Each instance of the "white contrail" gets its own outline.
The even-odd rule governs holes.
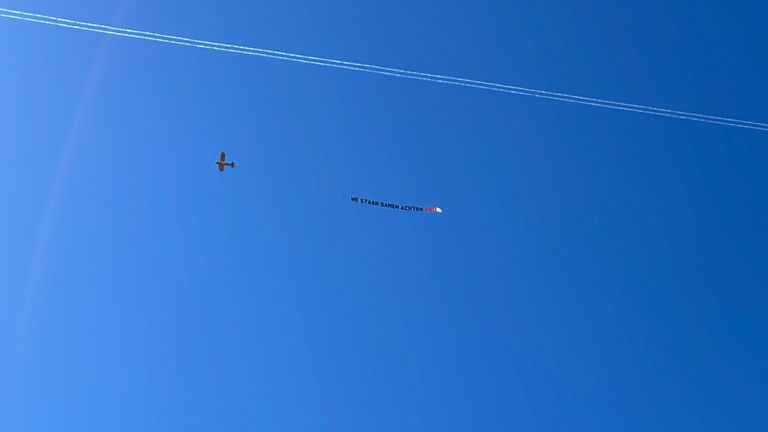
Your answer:
[[[235,49],[315,61],[338,64],[397,73],[455,81],[526,92],[567,98],[592,102],[603,104],[637,108],[647,111],[656,111],[682,115],[688,117],[695,117],[764,127],[768,126],[768,124],[683,111],[660,108],[574,95],[489,82],[406,70],[367,64],[304,55],[278,51],[231,44],[214,42],[176,36],[116,27],[79,21],[45,15],[0,8],[0,11],[10,12],[22,15],[78,25],[104,29],[127,33],[137,34],[194,43]]]
[[[626,103],[494,83],[420,72],[304,55],[237,45],[213,42],[176,36],[97,24],[13,10],[0,7],[0,17],[15,19],[61,27],[166,43],[283,60],[392,76],[482,89],[594,106],[618,110],[635,112],[750,129],[768,131],[768,123],[754,122],[736,119]]]

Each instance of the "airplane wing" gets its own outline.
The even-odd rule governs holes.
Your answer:
[[[222,172],[224,171],[225,167],[226,166],[222,163],[219,163],[218,166],[219,171]]]
[[[220,160],[221,162],[225,162],[226,158],[225,152],[221,152],[220,156]]]

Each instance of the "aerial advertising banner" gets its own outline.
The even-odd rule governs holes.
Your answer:
[[[442,209],[439,207],[422,207],[409,205],[405,205],[371,200],[364,198],[356,197],[352,196],[350,200],[354,203],[357,203],[403,211],[416,212],[442,213]]]

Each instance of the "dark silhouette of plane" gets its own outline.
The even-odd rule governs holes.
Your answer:
[[[235,163],[234,161],[230,162],[226,162],[226,156],[225,152],[221,152],[219,160],[215,162],[218,166],[219,171],[222,172],[224,171],[225,167],[229,166],[229,167],[233,168],[235,167]]]

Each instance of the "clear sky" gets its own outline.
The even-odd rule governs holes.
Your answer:
[[[3,19],[0,23],[0,198],[5,205],[0,218],[0,431],[761,431],[768,430],[768,227],[768,133],[544,101],[536,99],[107,36]],[[581,0],[456,2],[432,0],[345,1],[3,0],[0,6],[113,25],[768,122],[767,4],[763,1],[699,2]],[[349,195],[443,208],[444,214],[415,214],[350,204]],[[238,167],[221,175],[212,162],[225,149]]]

